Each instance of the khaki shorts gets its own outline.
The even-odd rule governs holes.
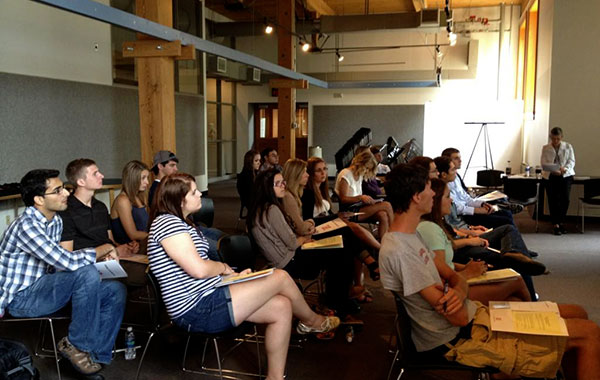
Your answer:
[[[445,355],[448,360],[456,361],[462,364],[475,367],[494,367],[507,374],[517,376],[554,378],[559,368],[566,347],[567,337],[561,336],[552,336],[530,335],[491,331],[488,307],[478,304],[471,331],[471,338],[467,340],[461,338]]]

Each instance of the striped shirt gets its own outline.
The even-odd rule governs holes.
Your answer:
[[[155,218],[150,228],[148,239],[148,253],[151,270],[158,280],[164,302],[169,316],[174,319],[184,314],[196,305],[200,299],[210,294],[215,290],[215,286],[220,280],[220,276],[201,279],[192,277],[187,273],[174,261],[168,255],[161,244],[161,240],[180,234],[189,234],[193,241],[198,255],[204,260],[208,260],[207,252],[209,246],[207,240],[202,236],[191,226],[178,217],[170,214],[163,214]]]
[[[95,248],[84,249],[70,252],[62,248],[59,244],[64,223],[59,215],[55,215],[49,222],[44,215],[34,207],[30,205],[8,228],[5,232],[0,243],[0,317],[13,299],[16,293],[29,287],[39,278],[45,274],[58,270],[73,271],[81,267],[95,262]]]

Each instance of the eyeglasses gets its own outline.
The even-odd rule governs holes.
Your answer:
[[[285,182],[287,181],[284,180],[280,181],[275,181],[274,183],[274,187],[285,187],[287,183]]]
[[[63,185],[62,185],[47,193],[44,193],[44,195],[56,195],[60,194],[65,190],[65,186]]]

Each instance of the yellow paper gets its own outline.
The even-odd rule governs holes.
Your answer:
[[[332,237],[331,237],[311,242],[303,244],[302,247],[303,250],[310,249],[339,248],[343,248],[343,240],[341,235],[337,235]]]
[[[521,276],[519,273],[509,268],[504,269],[489,271],[479,276],[472,278],[468,279],[467,282],[470,286],[471,285],[486,283],[490,283],[508,280],[514,279]]]
[[[543,335],[562,335],[563,331],[560,316],[553,312],[541,312],[519,311],[512,311],[512,316],[514,327],[517,332],[528,334]]]

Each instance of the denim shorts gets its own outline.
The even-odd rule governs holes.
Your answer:
[[[200,299],[198,303],[184,314],[173,320],[175,324],[184,329],[191,332],[218,333],[232,328],[236,326],[234,318],[231,297],[229,287],[225,286],[216,288],[212,293]]]

